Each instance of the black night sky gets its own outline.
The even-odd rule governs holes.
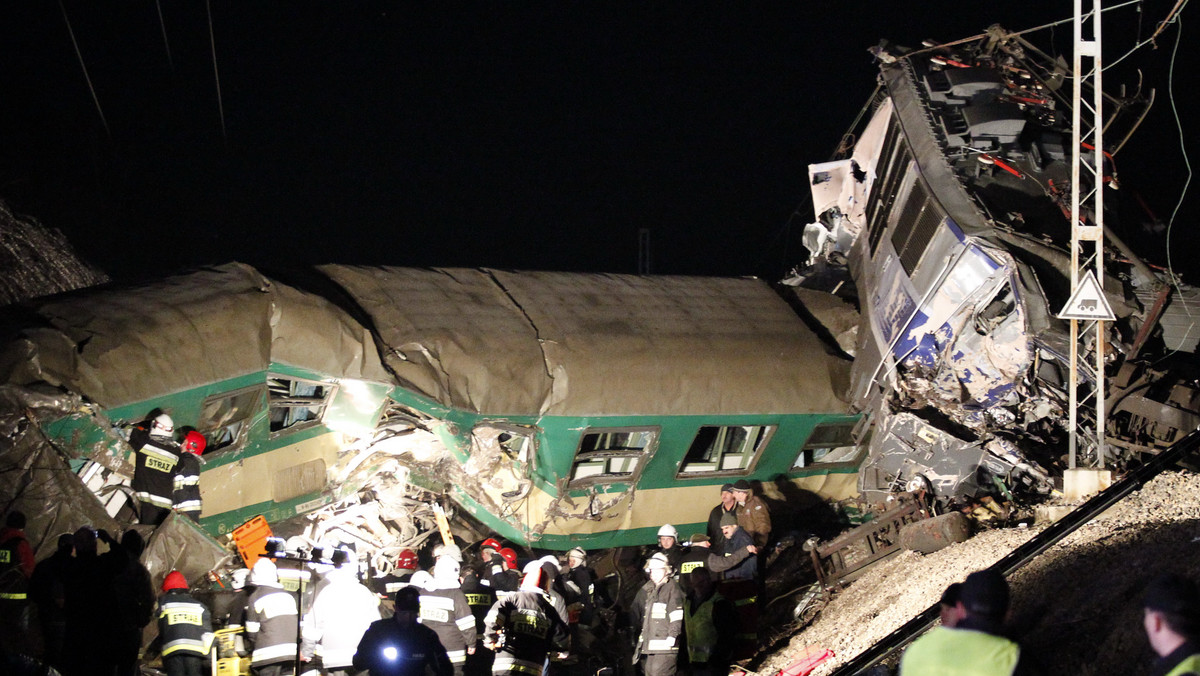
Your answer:
[[[651,229],[653,273],[763,276],[775,280],[804,257],[798,234],[812,215],[806,200],[806,165],[827,159],[873,89],[875,68],[866,48],[884,38],[916,47],[924,37],[947,41],[977,34],[993,23],[1020,30],[1071,17],[1071,2],[662,3],[562,2],[427,3],[210,1],[220,103],[205,0],[36,0],[7,3],[0,11],[0,195],[14,210],[64,232],[84,258],[124,281],[237,259],[268,268],[319,262],[636,272],[638,229]],[[1185,181],[1167,88],[1168,61],[1180,27],[1175,26],[1105,76],[1108,89],[1137,84],[1137,71],[1160,92],[1155,110],[1118,161],[1126,203],[1136,190],[1161,220],[1169,217]],[[1150,0],[1109,14],[1105,24],[1106,54],[1121,55],[1165,17],[1175,0]],[[1174,90],[1195,100],[1194,55],[1186,25]],[[1031,35],[1032,42],[1070,58],[1070,23]],[[1196,214],[1194,197],[1184,206],[1176,237],[1190,243]],[[70,37],[64,7],[108,127],[101,120]],[[1185,139],[1195,143],[1196,110],[1181,101]]]

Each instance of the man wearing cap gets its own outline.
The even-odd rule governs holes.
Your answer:
[[[726,572],[737,567],[750,557],[757,553],[757,549],[752,545],[739,546],[728,554],[712,550],[710,539],[704,534],[698,533],[692,535],[689,540],[691,546],[689,552],[684,555],[680,569],[680,583],[686,593],[690,588],[689,574],[696,569],[703,568],[707,569],[714,582],[721,580]]]
[[[1036,673],[1029,657],[1022,652],[1021,646],[1002,634],[1002,626],[1008,610],[1009,590],[1004,577],[992,568],[971,573],[961,585],[956,606],[959,618],[954,627],[936,627],[912,643],[901,658],[899,676],[1021,676]]]
[[[724,540],[721,529],[721,519],[724,514],[731,514],[736,517],[738,509],[737,500],[733,493],[733,483],[726,483],[721,488],[720,503],[711,510],[708,520],[707,533],[714,551],[721,551]]]
[[[680,639],[683,629],[683,593],[672,577],[673,571],[665,555],[657,552],[646,561],[645,569],[650,579],[639,593],[644,592],[644,603],[641,614],[640,633],[634,652],[637,662],[641,663],[644,676],[674,676],[676,670]]]
[[[1172,574],[1161,576],[1152,581],[1148,587],[1143,602],[1143,624],[1151,647],[1158,656],[1151,672],[1154,676],[1195,676],[1200,673],[1200,608],[1200,594],[1195,583],[1186,578]]]
[[[431,629],[418,623],[417,618],[420,608],[420,590],[411,586],[398,590],[394,597],[395,615],[391,618],[375,621],[370,625],[360,641],[353,657],[353,668],[360,670],[369,670],[370,676],[424,676],[428,670],[435,676],[452,676],[453,670],[450,661],[435,632]]]
[[[765,548],[769,542],[771,530],[771,523],[769,509],[761,497],[754,495],[748,480],[741,479],[734,483],[732,492],[738,503],[737,518],[738,524],[751,538],[755,546],[761,549]]]

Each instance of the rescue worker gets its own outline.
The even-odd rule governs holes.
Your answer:
[[[465,676],[484,676],[490,673],[494,654],[491,650],[483,645],[484,625],[487,614],[495,603],[497,595],[490,585],[486,584],[474,566],[467,566],[460,570],[461,587],[475,620],[476,635],[475,650],[473,654],[468,654],[464,668]]]
[[[962,584],[956,605],[962,617],[954,627],[935,627],[912,643],[901,658],[899,676],[1004,676],[1036,673],[1028,657],[1017,643],[1001,635],[1002,624],[1008,609],[1009,591],[1003,576],[992,568],[970,573]]]
[[[187,433],[180,447],[181,451],[174,475],[173,488],[173,509],[188,517],[194,522],[199,523],[202,506],[199,484],[202,461],[201,456],[206,446],[206,440],[198,431],[192,430]]]
[[[949,585],[944,591],[939,600],[939,618],[942,627],[954,627],[962,617],[958,610],[958,603],[961,586],[961,583],[956,582]]]
[[[158,628],[161,639],[163,664],[168,676],[201,676],[205,673],[214,635],[209,610],[189,593],[187,581],[181,572],[173,570],[165,578],[161,587],[163,593],[159,600]]]
[[[499,595],[503,592],[517,591],[521,581],[521,573],[517,571],[518,559],[516,552],[511,548],[501,548],[498,553],[504,561],[505,567],[502,572],[493,574],[490,580],[494,591]]]
[[[139,519],[141,523],[157,526],[169,515],[173,502],[175,468],[179,459],[179,447],[173,440],[174,426],[172,418],[165,413],[160,413],[146,423],[135,427],[131,433],[129,441],[135,452],[135,470],[131,485],[139,504]]]
[[[713,582],[723,578],[726,572],[737,567],[748,558],[758,552],[752,544],[740,547],[727,554],[714,551],[708,538],[705,534],[697,533],[689,537],[690,549],[684,556],[681,564],[680,583],[686,594],[690,589],[690,581],[687,575],[697,569],[707,569]]]
[[[392,618],[382,619],[371,623],[358,645],[353,658],[353,667],[358,670],[368,670],[370,676],[425,676],[427,668],[434,676],[450,676],[454,673],[447,654],[433,630],[418,623],[417,618],[420,608],[420,590],[412,585],[396,591],[394,598],[395,613]]]
[[[675,527],[669,523],[661,526],[657,533],[657,538],[659,546],[656,551],[664,554],[668,560],[672,569],[678,573],[684,554],[683,550],[678,546],[678,533]]]
[[[398,555],[392,572],[382,577],[374,579],[373,589],[378,593],[390,598],[401,588],[409,583],[414,574],[418,569],[418,556],[414,550],[405,548]]]
[[[280,676],[294,671],[297,648],[297,630],[298,610],[296,597],[290,592],[285,590],[280,583],[275,562],[264,556],[256,561],[251,572],[250,581],[256,587],[248,599],[245,620],[248,641],[252,646],[251,665],[255,673],[261,676]]]
[[[420,590],[420,612],[419,621],[436,632],[450,660],[456,676],[462,676],[468,654],[474,654],[477,635],[474,616],[463,592],[458,578],[459,566],[452,558],[444,556],[435,563],[433,575],[422,571],[414,575],[412,584]]]
[[[324,577],[324,583],[316,594],[304,627],[304,641],[312,647],[312,654],[317,658],[328,676],[348,676],[354,673],[353,660],[357,647],[371,623],[381,619],[378,596],[359,582],[352,565],[344,563],[329,570]]]
[[[761,497],[754,495],[748,480],[740,479],[733,486],[733,494],[738,501],[737,520],[738,524],[751,538],[754,545],[764,551],[763,562],[765,564],[766,553],[765,549],[770,541],[771,525],[769,508]]]
[[[547,598],[555,609],[564,625],[568,623],[569,618],[564,597],[555,588],[555,583],[559,576],[559,566],[555,557],[549,555],[527,563],[522,572],[527,576],[529,572],[539,568],[543,571],[544,591]]]
[[[464,560],[461,549],[457,544],[447,544],[443,543],[435,546],[433,550],[434,563],[443,558],[449,558],[461,566]]]
[[[661,553],[655,553],[646,561],[645,570],[650,579],[642,588],[644,601],[641,614],[640,633],[634,653],[636,661],[641,663],[644,676],[673,676],[676,672],[680,638],[683,632],[683,593],[672,577],[673,571],[666,556]]]
[[[733,605],[717,591],[712,576],[706,567],[697,567],[687,574],[689,590],[685,597],[684,621],[688,663],[691,676],[726,676],[729,672],[734,643],[733,631],[737,621]]]
[[[492,673],[496,676],[537,676],[541,674],[549,652],[566,650],[569,631],[548,597],[549,579],[542,565],[530,565],[517,591],[502,597],[490,610],[485,620],[484,644],[496,652]]]
[[[721,519],[724,514],[731,514],[736,517],[738,509],[737,500],[733,493],[733,483],[726,483],[721,487],[720,498],[720,503],[711,510],[708,520],[707,533],[714,550],[721,551],[724,540],[721,529]]]
[[[587,554],[581,547],[575,547],[568,551],[568,570],[564,576],[564,585],[567,591],[566,601],[569,615],[575,618],[574,622],[587,626],[592,624],[595,613],[594,595],[595,591],[595,575],[587,565]]]
[[[63,654],[66,626],[65,603],[65,586],[73,550],[73,534],[64,532],[58,536],[56,551],[47,558],[37,563],[30,581],[30,598],[37,609],[39,622],[42,633],[44,660],[52,666],[61,671],[63,667]]]
[[[7,653],[25,653],[28,649],[28,639],[32,622],[32,605],[29,595],[30,578],[33,574],[36,564],[33,552],[25,536],[26,517],[22,512],[14,510],[7,514],[4,528],[0,530],[0,644]]]
[[[1163,575],[1153,580],[1147,588],[1143,601],[1143,626],[1151,647],[1157,656],[1152,669],[1153,676],[1194,676],[1200,673],[1200,592],[1193,581],[1177,575]]]

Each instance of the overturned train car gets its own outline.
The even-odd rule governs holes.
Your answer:
[[[651,543],[660,524],[702,529],[722,483],[744,478],[761,482],[768,495],[815,503],[852,497],[862,456],[855,443],[861,421],[838,396],[846,390],[848,362],[830,353],[775,291],[759,280],[324,265],[286,283],[241,264],[228,264],[133,288],[95,288],[11,307],[0,370],[5,386],[62,400],[30,420],[119,518],[131,518],[129,428],[158,408],[209,439],[201,475],[202,526],[214,535],[224,535],[258,514],[275,523],[306,516],[321,529],[305,533],[313,539],[387,549],[418,543],[436,530],[429,504],[445,505],[472,534],[493,531],[518,544],[547,549]]]
[[[1062,470],[1068,405],[1069,324],[1054,317],[1070,297],[1070,178],[1073,153],[1093,153],[1091,147],[1071,148],[1069,75],[1061,61],[1051,60],[1022,38],[995,27],[977,41],[913,51],[881,45],[872,49],[880,61],[879,87],[869,106],[871,113],[841,159],[810,166],[809,178],[817,221],[805,228],[810,260],[791,283],[803,285],[844,273],[862,308],[849,398],[875,420],[872,447],[860,478],[863,494],[878,500],[897,490],[928,489],[942,501],[966,501],[984,494],[1047,493]],[[1192,356],[1200,333],[1188,310],[1200,297],[1196,290],[1145,264],[1108,229],[1103,292],[1117,316],[1107,336],[1114,358],[1108,383],[1106,433],[1110,467],[1120,467],[1166,447],[1200,424]],[[1153,98],[1110,99],[1108,138],[1119,139],[1120,116],[1131,116],[1131,131]],[[1103,190],[1116,187],[1112,153],[1107,153]],[[1095,362],[1093,346],[1082,346],[1082,374]],[[1086,462],[1097,462],[1095,448],[1083,449]]]

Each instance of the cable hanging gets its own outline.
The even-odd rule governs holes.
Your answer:
[[[223,110],[223,105],[219,75],[215,51],[215,41],[211,9],[211,0],[206,0],[210,37],[210,46],[213,62],[219,112],[221,124],[222,136],[225,141],[228,141]]]
[[[63,4],[62,0],[59,0],[59,5],[68,29],[69,34],[95,105],[101,120],[107,136],[111,139],[111,132],[108,127],[106,119],[91,80],[74,33],[69,17]]]

